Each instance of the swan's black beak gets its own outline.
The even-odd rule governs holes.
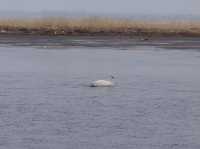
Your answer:
[[[111,79],[114,79],[115,77],[111,75]]]

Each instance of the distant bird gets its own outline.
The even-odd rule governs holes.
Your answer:
[[[0,33],[7,33],[7,31],[3,29],[1,31],[0,29]]]
[[[91,83],[90,86],[91,87],[110,87],[114,86],[114,83],[111,81],[112,80],[116,77],[112,76],[111,76],[110,75],[111,80],[98,80]]]
[[[146,37],[147,38],[141,38],[141,41],[148,41],[150,39]]]

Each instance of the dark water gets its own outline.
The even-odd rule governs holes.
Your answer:
[[[199,49],[193,50],[181,50],[177,49],[169,50],[151,46],[132,46],[127,49],[122,46],[121,50],[115,47],[86,47],[66,46],[61,48],[54,46],[50,48],[46,46],[38,47],[32,47],[10,46],[6,43],[0,47],[0,149],[112,149],[200,149],[200,55]],[[87,86],[91,81],[99,79],[107,79],[110,75],[114,75],[116,86],[111,88],[91,88]]]

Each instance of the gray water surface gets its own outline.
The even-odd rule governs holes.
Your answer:
[[[147,46],[131,47],[127,50],[121,50],[110,47],[87,47],[67,47],[60,49],[55,47],[50,49],[46,48],[20,47],[16,46],[0,46],[0,149],[107,149],[200,149],[200,55],[199,50],[169,50]],[[107,88],[91,88],[87,86],[91,81],[99,79],[108,79],[110,74],[115,76],[115,87]]]

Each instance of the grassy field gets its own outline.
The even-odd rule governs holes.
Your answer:
[[[102,18],[97,18],[93,17],[91,18],[80,18],[76,19],[70,18],[71,19],[57,18],[31,19],[6,19],[0,20],[0,34],[19,34],[42,35],[70,35],[79,36],[83,35],[98,36],[142,36],[146,37],[159,36],[169,36],[200,37],[200,21],[192,21],[194,22],[185,21],[138,21],[118,19]]]

